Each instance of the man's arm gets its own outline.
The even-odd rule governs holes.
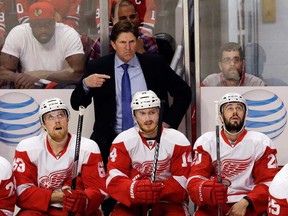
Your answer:
[[[177,143],[174,148],[173,154],[171,158],[170,165],[170,169],[171,175],[168,179],[162,180],[163,184],[165,186],[161,192],[160,197],[161,201],[165,201],[177,203],[181,203],[187,199],[188,195],[186,191],[186,185],[189,172],[191,165],[192,160],[191,153],[191,149],[189,141],[185,137],[181,137],[177,134],[174,136],[178,136]]]
[[[92,215],[96,214],[106,195],[105,176],[105,171],[104,166],[101,155],[99,149],[98,152],[90,153],[89,159],[87,163],[82,165],[81,175],[83,182],[85,190],[84,191],[88,199],[87,210],[87,215]]]
[[[68,70],[64,70],[59,72],[58,71],[50,74],[47,76],[47,79],[55,82],[64,83],[78,83],[82,76],[83,76],[84,70],[84,64],[85,60],[84,58],[84,54],[76,54],[68,57],[66,59],[67,62],[70,67]]]
[[[41,188],[37,186],[37,167],[30,161],[29,157],[26,152],[20,152],[16,150],[15,153],[15,157],[13,163],[13,172],[15,176],[16,180],[16,188],[18,197],[17,200],[17,206],[21,208],[29,209],[33,210],[46,212],[49,206],[51,197],[53,191],[45,188]]]
[[[16,57],[2,52],[1,55],[1,59],[2,65],[0,68],[0,81],[3,81],[14,82],[16,88],[34,88],[34,83],[38,81],[40,79],[34,76],[22,73],[17,73],[17,69],[19,61],[20,60]]]
[[[55,82],[62,83],[78,83],[81,78],[83,74],[84,68],[84,55],[82,54],[76,54],[66,58],[66,60],[68,64],[65,68],[59,71],[41,70],[40,70],[25,72],[40,79],[44,79]]]
[[[255,210],[257,212],[263,212],[266,210],[268,203],[268,198],[269,194],[268,187],[279,170],[277,163],[276,154],[276,149],[273,149],[267,146],[265,151],[261,158],[258,159],[255,163],[253,170],[253,174],[255,186],[252,191],[247,194],[247,195],[251,201],[253,206],[252,206]]]

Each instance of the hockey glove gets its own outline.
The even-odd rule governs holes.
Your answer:
[[[160,193],[164,186],[163,186],[161,182],[157,182],[153,183],[149,180],[147,179],[143,180],[140,180],[134,181],[131,183],[130,190],[130,194],[131,202],[134,204],[154,204],[158,202],[159,201]]]
[[[204,181],[199,187],[199,197],[201,202],[203,202],[203,204],[214,205],[223,204],[227,202],[227,193],[228,187],[221,183],[218,183],[212,180],[206,180],[208,181]]]
[[[63,200],[63,207],[66,211],[75,213],[79,213],[81,215],[85,215],[86,203],[86,195],[84,191],[80,190],[63,190],[64,195]]]

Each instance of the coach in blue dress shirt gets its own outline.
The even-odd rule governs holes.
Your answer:
[[[80,104],[86,107],[94,100],[95,121],[91,138],[96,141],[100,148],[105,166],[108,159],[110,147],[113,140],[122,130],[122,120],[121,82],[124,71],[121,65],[125,63],[129,64],[128,71],[130,78],[132,96],[139,91],[151,90],[155,92],[160,99],[166,101],[164,109],[163,120],[163,126],[177,129],[191,102],[191,90],[187,83],[172,70],[163,57],[158,55],[142,54],[136,53],[136,43],[138,36],[138,27],[128,21],[121,21],[114,25],[111,34],[111,42],[114,49],[115,53],[90,61],[83,77],[71,95],[71,104],[74,110],[78,110]],[[168,93],[173,99],[170,106],[168,102]]]

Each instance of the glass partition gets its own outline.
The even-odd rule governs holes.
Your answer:
[[[288,29],[287,26],[287,16],[288,2],[284,0],[217,0],[213,1],[205,0],[195,0],[195,31],[196,83],[197,137],[206,132],[215,130],[215,124],[218,114],[213,108],[218,100],[225,94],[231,92],[236,92],[242,94],[247,100],[249,109],[246,121],[246,129],[262,132],[272,139],[278,151],[278,160],[280,165],[287,164],[287,156],[283,153],[287,152],[287,146],[284,141],[287,140],[287,109],[288,105],[286,96],[288,80],[287,72],[288,68],[287,54],[288,48],[286,37]],[[203,86],[201,82],[208,76],[214,73],[218,76],[223,70],[219,65],[223,64],[223,60],[219,61],[219,51],[221,46],[228,42],[235,42],[241,45],[244,52],[242,74],[242,79],[244,74],[246,79],[252,75],[263,80],[267,86],[246,85],[242,83],[233,87],[228,85],[225,86],[221,84],[208,86]],[[238,63],[238,59],[230,58],[225,63],[232,65]],[[265,113],[265,116],[260,116],[259,113]]]

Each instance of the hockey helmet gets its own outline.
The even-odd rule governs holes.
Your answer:
[[[245,108],[245,112],[247,112],[248,108],[247,110],[247,103],[245,98],[241,95],[237,93],[231,92],[233,93],[228,93],[221,97],[221,99],[219,101],[218,106],[219,114],[222,114],[222,109],[224,104],[229,103],[235,102],[239,102],[243,104]]]
[[[64,102],[61,99],[57,98],[49,98],[51,99],[47,99],[42,102],[39,109],[39,114],[40,120],[42,124],[44,123],[43,118],[43,116],[47,113],[51,111],[58,110],[65,110],[68,118],[70,117],[70,112],[68,108]]]
[[[154,92],[150,90],[146,91],[142,91],[135,93],[135,94],[133,98],[131,104],[132,113],[134,116],[134,111],[136,110],[150,108],[155,107],[159,107],[160,109],[160,100]]]

